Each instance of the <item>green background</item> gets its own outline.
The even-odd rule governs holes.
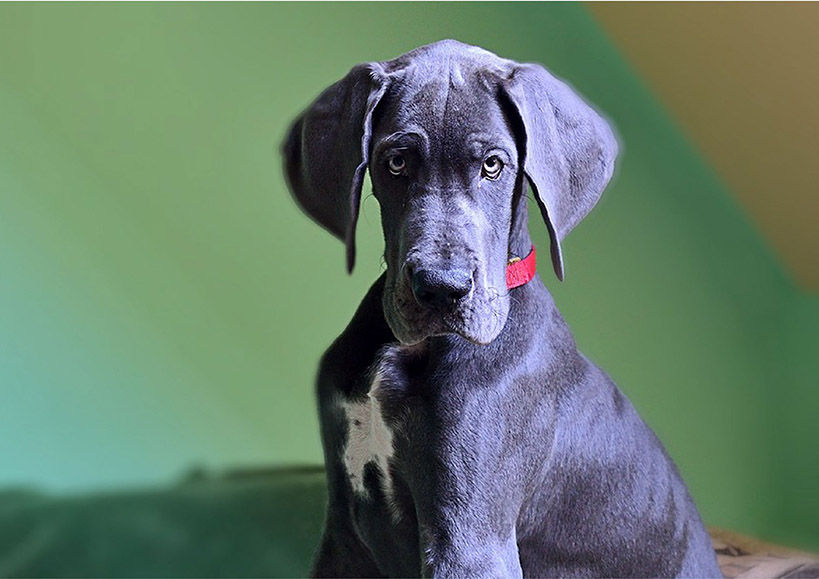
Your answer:
[[[624,144],[618,175],[598,207],[565,242],[567,281],[559,284],[545,267],[542,275],[585,352],[615,379],[674,456],[707,522],[783,542],[819,548],[819,299],[799,292],[727,191],[580,4],[133,4],[0,5],[0,486],[29,485],[60,492],[166,483],[188,469],[321,462],[312,386],[317,358],[347,321],[382,265],[378,206],[372,195],[365,195],[358,233],[359,259],[352,278],[344,273],[342,245],[301,215],[282,182],[278,145],[289,121],[323,89],[358,62],[390,58],[421,44],[451,36],[520,61],[539,61],[569,81],[613,120]],[[535,239],[545,248],[546,233],[533,214]]]

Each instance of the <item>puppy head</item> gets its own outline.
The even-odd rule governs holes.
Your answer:
[[[364,173],[369,168],[374,194],[381,206],[387,268],[383,302],[386,319],[400,342],[411,344],[439,334],[456,333],[475,343],[489,343],[504,327],[510,304],[504,278],[515,206],[520,200],[524,180],[530,185],[550,232],[552,262],[560,280],[564,274],[559,242],[595,205],[613,172],[617,146],[609,125],[568,87],[538,65],[522,65],[454,41],[443,41],[414,50],[393,60],[356,66],[346,77],[326,90],[294,123],[284,145],[286,175],[295,198],[309,215],[346,243],[348,269],[354,266],[354,234]]]

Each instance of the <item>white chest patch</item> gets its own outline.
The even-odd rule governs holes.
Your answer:
[[[358,494],[368,497],[369,493],[364,483],[364,468],[369,463],[374,463],[380,471],[383,491],[389,504],[392,502],[393,485],[389,467],[389,462],[393,455],[393,434],[381,415],[381,403],[374,394],[377,390],[381,379],[377,372],[365,402],[340,402],[345,413],[348,425],[348,438],[343,457],[344,465],[353,490]]]

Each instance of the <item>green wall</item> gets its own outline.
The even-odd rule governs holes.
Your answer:
[[[769,407],[775,414],[778,424],[771,432],[775,446],[770,468],[777,474],[778,495],[772,499],[774,520],[771,526],[781,536],[781,540],[819,551],[819,298],[815,295],[797,295],[789,303],[781,319],[782,328],[780,338],[773,341],[770,357],[766,361],[779,373],[768,390]]]
[[[708,522],[771,538],[819,546],[817,487],[817,300],[798,294],[741,210],[580,5],[503,4],[209,4],[3,4],[0,19],[0,485],[31,483],[58,491],[167,482],[192,465],[219,468],[229,465],[313,463],[321,461],[312,389],[316,360],[347,320],[381,267],[377,201],[367,195],[359,224],[359,265],[351,278],[344,274],[342,246],[299,213],[284,188],[277,149],[287,124],[318,92],[357,62],[390,58],[418,45],[450,36],[516,59],[540,61],[571,82],[614,120],[624,143],[619,175],[598,208],[566,241],[567,282],[544,276],[584,350],[614,377],[674,455]],[[546,234],[538,223],[535,234],[545,248]]]

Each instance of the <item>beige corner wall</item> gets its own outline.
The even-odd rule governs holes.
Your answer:
[[[801,288],[819,292],[819,3],[612,3],[588,3],[593,14],[719,173],[758,226]]]

